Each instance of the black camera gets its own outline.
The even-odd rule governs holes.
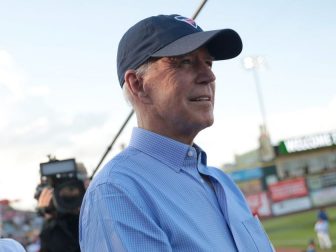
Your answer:
[[[50,212],[54,211],[62,213],[72,213],[80,208],[85,191],[84,180],[86,176],[86,171],[84,167],[81,163],[76,163],[75,159],[58,160],[49,158],[49,162],[41,163],[40,166],[41,184],[39,184],[36,190],[34,197],[38,200],[41,194],[42,190],[46,187],[53,188],[53,195],[51,204],[47,208],[38,210],[46,212]]]

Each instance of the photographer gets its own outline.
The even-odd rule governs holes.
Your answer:
[[[40,252],[80,252],[78,236],[78,226],[80,205],[87,186],[88,181],[86,169],[82,163],[76,163],[74,159],[65,160],[59,161],[55,159],[50,159],[48,163],[41,163],[41,183],[38,187],[35,197],[38,201],[38,212],[44,217],[44,221],[40,235],[41,247]]]

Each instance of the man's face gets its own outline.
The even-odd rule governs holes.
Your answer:
[[[206,49],[202,48],[189,54],[171,58],[162,58],[155,61],[149,68],[143,78],[144,87],[148,94],[151,100],[148,110],[151,128],[148,129],[185,143],[190,144],[199,131],[212,125],[214,120],[213,113],[215,89],[215,77],[211,69],[212,63],[212,58]]]

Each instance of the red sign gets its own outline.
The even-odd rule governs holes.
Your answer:
[[[253,195],[250,195],[246,196],[246,199],[251,210],[253,214],[258,216],[261,217],[270,216],[271,214],[270,204],[266,193],[265,192],[261,192]]]
[[[309,193],[308,192],[304,178],[297,178],[295,179],[291,179],[278,182],[269,186],[270,196],[273,202],[274,202],[305,196]]]
[[[8,206],[10,202],[8,199],[4,199],[0,200],[0,205]]]

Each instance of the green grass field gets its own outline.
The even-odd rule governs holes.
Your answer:
[[[302,249],[303,252],[307,245],[309,239],[314,239],[318,248],[317,239],[314,230],[314,226],[316,219],[316,210],[300,213],[264,220],[262,222],[265,229],[269,237],[273,244],[277,248],[282,248],[286,247]],[[330,232],[333,245],[333,249],[330,251],[336,251],[336,207],[325,208],[330,218]]]

